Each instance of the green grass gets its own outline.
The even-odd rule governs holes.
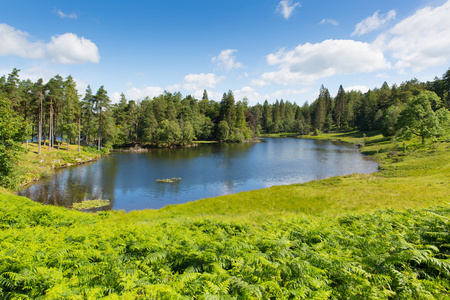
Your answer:
[[[424,147],[419,140],[395,142],[374,133],[364,136],[356,131],[342,134],[324,134],[314,138],[334,139],[365,146],[360,151],[374,156],[380,163],[380,171],[372,174],[356,174],[285,186],[279,186],[170,206],[157,210],[99,212],[88,214],[53,206],[46,206],[6,193],[0,194],[0,299],[40,298],[45,299],[447,299],[450,292],[450,143],[428,142]]]
[[[267,138],[288,137],[294,137],[298,135],[299,134],[293,133],[281,132],[283,133],[265,133],[260,135],[259,137],[263,138]]]
[[[220,143],[219,141],[193,141],[194,144],[215,144]]]
[[[110,205],[110,200],[104,199],[97,199],[93,200],[86,200],[81,202],[75,203],[73,203],[72,208],[76,209],[77,210],[86,210],[94,208],[98,208]]]
[[[19,168],[22,175],[22,182],[25,184],[44,177],[48,177],[53,175],[53,169],[73,165],[97,159],[103,155],[107,154],[107,150],[98,151],[91,147],[85,147],[83,145],[78,153],[78,145],[69,145],[69,151],[67,151],[67,143],[62,144],[58,150],[57,146],[49,150],[47,146],[41,145],[41,154],[38,154],[38,143],[28,143],[28,149],[19,162]],[[22,147],[26,148],[25,143]]]

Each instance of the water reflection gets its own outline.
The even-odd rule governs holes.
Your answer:
[[[20,194],[45,204],[68,206],[75,202],[93,199],[110,199],[112,204],[102,209],[120,209],[131,210],[149,208],[160,208],[166,205],[184,203],[193,200],[283,184],[288,184],[353,173],[369,173],[377,170],[377,163],[361,155],[357,149],[352,146],[325,141],[319,141],[295,139],[267,139],[265,143],[251,144],[206,144],[191,148],[175,149],[153,149],[147,153],[117,153],[90,164],[60,170],[51,178],[43,180],[24,189]],[[159,183],[155,180],[173,177],[182,178],[179,183]]]

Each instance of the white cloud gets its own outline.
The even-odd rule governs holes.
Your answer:
[[[338,22],[332,19],[324,19],[318,24],[330,24],[334,26],[338,26],[339,24]]]
[[[260,78],[252,81],[251,84],[255,86],[263,86],[271,83],[275,83],[284,85],[291,84],[299,84],[308,85],[313,83],[318,79],[335,75],[344,74],[350,74],[362,72],[371,72],[377,70],[390,68],[390,64],[386,60],[381,50],[374,47],[370,44],[351,40],[326,40],[322,42],[314,44],[307,43],[301,44],[291,51],[286,51],[282,49],[276,53],[270,54],[267,57],[268,64],[278,66],[280,70],[263,73]]]
[[[73,78],[76,84],[76,89],[77,87],[78,93],[80,96],[81,94],[83,98],[84,97],[87,86],[88,88],[89,83],[85,81],[75,77],[76,78]]]
[[[236,101],[241,101],[246,97],[249,101],[252,104],[256,104],[257,101],[262,101],[263,98],[253,87],[247,86],[244,87],[238,90],[233,91],[234,96]]]
[[[242,66],[241,62],[236,62],[233,53],[237,52],[237,50],[233,49],[225,49],[227,50],[222,50],[220,54],[217,56],[212,58],[212,61],[217,63],[218,65],[223,67],[227,70],[235,69],[243,67]]]
[[[72,19],[76,19],[78,18],[77,14],[73,13],[69,14],[67,14],[63,12],[59,9],[54,12],[59,16],[59,17],[63,19],[66,18]]]
[[[293,89],[290,89],[278,90],[270,94],[269,98],[271,99],[286,98],[286,100],[290,100],[285,97],[294,96],[303,95],[310,91],[306,88],[304,89],[297,90]]]
[[[143,88],[129,87],[124,93],[125,97],[126,95],[127,100],[141,100],[147,97],[151,98],[156,97],[162,94],[165,90],[160,87],[155,87],[147,86]],[[119,92],[115,92],[111,94],[110,98],[113,103],[118,103],[120,100],[120,94]]]
[[[350,87],[345,87],[344,89],[346,92],[351,91],[362,91],[360,92],[365,93],[370,90],[369,89],[367,86],[348,86]]]
[[[385,73],[379,73],[374,77],[379,78],[389,78],[389,75]]]
[[[406,68],[410,67],[416,72],[432,66],[446,65],[450,57],[450,1],[447,2],[441,6],[433,8],[427,7],[419,10],[413,15],[401,21],[386,33],[380,35],[375,43],[387,51],[392,51],[392,57],[398,60],[394,66],[402,71]]]
[[[291,16],[293,12],[296,7],[301,7],[301,4],[298,2],[293,4],[291,0],[282,0],[277,7],[276,11],[281,13],[285,19],[289,19]]]
[[[36,65],[34,65],[29,68],[25,69],[21,68],[19,74],[19,78],[24,80],[29,79],[33,82],[35,82],[39,79],[42,78],[44,82],[48,82],[49,79],[53,77],[58,73],[57,71],[50,68]],[[4,75],[8,76],[7,74],[11,73],[11,70],[15,67],[12,66],[8,67],[3,67],[0,71],[0,77]],[[63,76],[61,73],[59,74]]]
[[[54,62],[62,64],[82,64],[87,62],[98,63],[100,59],[97,46],[91,41],[82,37],[80,38],[76,35],[72,33],[65,33],[65,34],[54,37],[51,38],[51,42],[47,45],[47,49],[48,57]]]
[[[208,88],[214,88],[218,82],[219,82],[225,78],[226,77],[218,77],[214,74],[212,73],[208,73],[192,74],[192,73],[185,76],[183,82],[183,86],[185,90],[189,91],[193,91],[202,90]]]
[[[390,20],[395,19],[396,15],[396,11],[391,9],[388,13],[378,16],[379,11],[377,11],[371,16],[362,21],[355,26],[355,30],[352,32],[351,36],[357,35],[361,35],[378,29]]]
[[[89,62],[98,63],[100,59],[97,46],[91,41],[72,33],[67,33],[51,37],[50,43],[44,43],[40,41],[34,41],[29,34],[16,29],[6,24],[0,24],[0,55],[5,56],[9,55],[18,56],[31,59],[48,59],[54,63],[63,64],[81,64]]]
[[[179,85],[181,84],[172,84],[174,85],[167,86],[166,89],[167,91],[172,92],[179,91],[181,86]]]
[[[113,104],[121,102],[120,101],[120,97],[121,99],[120,93],[116,92],[115,92],[110,95],[110,99]]]
[[[28,33],[18,30],[4,23],[0,25],[0,55],[2,56],[13,55],[28,58],[45,58],[45,44],[39,41],[33,41]]]
[[[211,91],[212,90],[207,90],[208,95],[208,99],[211,100],[219,101],[222,99],[223,93]],[[204,89],[202,90],[198,90],[192,93],[193,96],[197,99],[202,99],[203,95],[203,93]]]

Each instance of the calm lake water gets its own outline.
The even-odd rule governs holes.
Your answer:
[[[152,149],[147,153],[115,153],[92,163],[59,170],[53,177],[44,179],[20,192],[19,194],[45,204],[68,206],[75,202],[93,199],[110,199],[112,204],[102,210],[123,209],[127,211],[149,208],[157,209],[170,204],[178,204],[199,199],[280,185],[305,182],[332,176],[356,173],[371,173],[377,171],[378,163],[360,154],[356,147],[340,143],[290,138],[270,138],[261,143],[227,144],[201,144],[197,147],[178,149]],[[178,183],[157,183],[156,179],[165,179],[174,177],[183,178]]]

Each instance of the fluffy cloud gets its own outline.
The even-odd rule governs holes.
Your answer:
[[[392,57],[398,60],[394,67],[401,69],[409,67],[415,71],[419,71],[428,67],[442,65],[446,65],[450,57],[450,0],[443,5],[435,8],[427,7],[419,10],[413,15],[405,19],[397,24],[386,33],[379,36],[376,43],[385,50],[392,52]]]
[[[392,19],[395,19],[396,13],[393,9],[387,13],[380,16],[378,15],[379,11],[377,11],[371,16],[362,21],[355,26],[355,29],[351,35],[351,36],[358,35],[362,35],[369,32],[376,30]]]
[[[240,101],[244,99],[245,98],[247,98],[252,105],[256,104],[257,101],[262,101],[263,98],[253,87],[247,86],[244,87],[238,90],[233,91],[234,96],[236,101]]]
[[[272,99],[279,99],[284,98],[288,100],[290,99],[286,98],[286,97],[303,95],[310,91],[306,88],[304,89],[296,90],[292,89],[278,90],[270,94],[267,98]]]
[[[0,24],[0,55],[4,56],[8,55],[12,55],[24,57],[29,58],[44,58],[46,53],[45,48],[45,44],[41,42],[37,41],[32,41],[29,34],[16,29],[6,24]]]
[[[208,88],[214,88],[218,82],[219,82],[225,78],[226,77],[217,77],[215,74],[211,73],[207,73],[193,74],[192,73],[185,76],[183,82],[183,86],[185,90],[189,91],[193,91],[202,90]]]
[[[130,87],[124,94],[128,100],[141,100],[147,97],[151,98],[156,97],[164,93],[164,89],[160,87],[155,87],[147,86],[143,88]],[[111,94],[110,98],[113,103],[118,103],[120,99],[120,93],[116,92],[115,92]]]
[[[58,10],[55,11],[55,12],[59,17],[63,19],[66,18],[72,19],[76,19],[78,18],[77,14],[73,13],[69,14],[67,14],[58,9]]]
[[[367,86],[360,85],[362,86],[353,86],[345,87],[344,90],[348,92],[349,91],[362,91],[360,92],[365,93],[370,90],[369,89]]]
[[[217,63],[219,66],[223,67],[227,70],[235,69],[243,67],[242,66],[241,62],[236,62],[233,53],[237,52],[237,50],[233,49],[225,49],[227,50],[222,50],[220,54],[217,56],[212,58],[212,61]]]
[[[280,12],[283,16],[285,19],[289,19],[293,12],[296,7],[301,7],[301,4],[298,2],[293,4],[291,0],[282,0],[277,7],[277,12]]]
[[[280,69],[277,71],[263,73],[260,78],[252,81],[252,85],[259,86],[263,86],[271,83],[275,83],[284,85],[291,84],[301,84],[306,85],[311,84],[317,80],[317,79],[341,74],[350,74],[360,72],[369,72],[377,70],[389,68],[390,64],[386,60],[381,50],[367,43],[350,40],[326,40],[320,43],[312,44],[308,43],[299,45],[293,51],[286,51],[283,49],[267,56],[267,62],[271,65],[277,65]]]
[[[81,64],[89,62],[98,63],[100,59],[97,46],[91,41],[83,37],[79,38],[76,34],[68,33],[52,37],[50,43],[44,43],[40,41],[34,41],[29,34],[16,29],[6,24],[0,24],[0,43],[3,47],[0,47],[0,55],[4,56],[11,55],[34,59],[48,59],[54,63],[63,64]]]
[[[338,26],[339,24],[338,22],[332,19],[323,19],[319,24],[321,25],[326,24],[330,24],[334,26]]]
[[[51,42],[47,46],[47,54],[50,59],[55,62],[61,64],[82,64],[87,62],[98,63],[100,59],[97,46],[89,40],[82,37],[80,38],[76,35],[72,33],[68,33],[51,38]]]
[[[222,99],[223,93],[211,91],[212,90],[207,90],[208,95],[208,99],[211,100],[219,101]],[[203,95],[203,93],[204,89],[202,90],[198,90],[192,93],[193,96],[197,99],[202,99]]]

